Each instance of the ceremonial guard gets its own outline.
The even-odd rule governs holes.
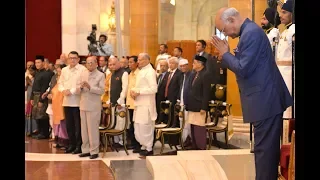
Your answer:
[[[276,59],[277,64],[283,78],[286,84],[291,95],[292,95],[292,38],[295,33],[295,24],[292,23],[293,4],[292,0],[288,0],[284,3],[280,12],[280,18],[281,24],[285,24],[285,29],[281,34],[279,39],[279,43],[277,48]],[[283,118],[291,118],[292,116],[292,107],[290,107],[283,113]]]

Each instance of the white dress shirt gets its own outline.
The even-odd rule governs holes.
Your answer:
[[[75,107],[79,107],[80,103],[80,94],[76,93],[76,89],[80,87],[80,75],[82,71],[86,70],[86,69],[83,65],[77,64],[75,67],[71,68],[70,65],[62,69],[60,77],[58,81],[58,90],[61,92],[65,90],[69,89],[71,93],[72,94],[68,96],[64,96],[62,106]]]

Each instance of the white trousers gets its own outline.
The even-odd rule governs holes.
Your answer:
[[[134,132],[136,140],[140,143],[141,147],[142,145],[141,150],[153,151],[152,150],[154,138],[155,121],[150,121],[150,123],[148,124],[134,123]]]
[[[91,155],[100,153],[99,152],[100,139],[99,132],[99,127],[101,115],[101,111],[86,111],[80,110],[81,124],[81,129],[82,143],[81,150],[82,148],[82,153],[90,153]]]
[[[183,131],[182,138],[183,142],[181,143],[185,142],[185,141],[189,135],[191,138],[191,127],[189,123],[187,122],[188,116],[188,111],[186,111],[184,112],[185,116],[185,125]],[[180,129],[182,126],[182,118],[179,118],[180,122]]]
[[[290,93],[292,96],[292,66],[278,66],[280,72]],[[286,110],[283,114],[283,118],[291,118],[292,116],[292,106],[291,106],[286,109]]]
[[[124,128],[125,124],[125,120],[127,119],[123,118],[119,117],[121,116],[117,116],[116,119],[117,121],[116,122],[115,129],[118,130],[122,130]],[[118,135],[120,136],[115,136],[114,138],[114,142],[123,145],[123,140],[122,135]],[[114,123],[114,108],[112,108],[112,116],[113,114],[112,119]],[[115,110],[118,112],[126,110],[124,108],[123,109],[119,109]],[[129,128],[130,124],[128,124],[127,129]],[[127,115],[129,119],[129,112]],[[127,122],[130,123],[130,121]]]
[[[46,112],[49,116],[49,123],[52,129],[51,134],[51,138],[55,138],[53,127],[53,117],[52,104],[48,104],[48,106]]]

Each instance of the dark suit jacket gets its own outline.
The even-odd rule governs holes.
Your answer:
[[[181,100],[181,94],[183,88],[183,97],[184,105],[187,99],[188,92],[188,88],[186,88],[191,74],[191,71],[188,71],[188,72],[182,74],[181,76],[180,83],[180,87],[178,95],[178,99]],[[183,87],[183,85],[184,74],[185,74],[185,82]]]
[[[178,69],[176,69],[176,70],[172,77],[171,78],[168,88],[168,97],[167,95],[166,100],[170,100],[173,104],[174,106],[178,98],[179,94],[180,87],[180,83],[183,73]],[[170,73],[166,73],[166,74],[163,80],[164,89],[164,91],[168,80],[168,78]],[[164,92],[165,94],[165,91]]]
[[[241,103],[244,122],[253,122],[263,120],[284,112],[287,108],[293,104],[292,98],[276,64],[268,38],[262,29],[255,23],[248,19],[246,19],[242,25],[240,31],[240,39],[237,48],[234,50],[235,56],[230,53],[225,53],[222,58],[222,65],[235,73],[240,92]]]
[[[220,64],[217,63],[217,58],[213,56],[212,55],[205,52],[202,53],[204,54],[200,55],[204,57],[208,60],[207,61],[205,65],[205,68],[209,73],[212,76],[209,79],[211,84],[218,84],[220,79]],[[195,54],[194,58],[196,56]]]
[[[186,109],[187,111],[200,112],[200,110],[204,110],[208,111],[208,106],[211,99],[211,94],[210,85],[211,87],[210,81],[207,80],[211,77],[210,73],[204,69],[199,72],[198,78],[195,80],[193,86],[192,83],[196,75],[196,72],[192,72],[188,80],[187,86],[188,92],[185,105],[186,105]]]
[[[105,73],[107,69],[107,65],[105,68],[106,69],[101,69],[103,68],[99,66],[98,68],[97,66],[97,68],[100,72]]]

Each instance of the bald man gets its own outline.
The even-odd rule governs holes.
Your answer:
[[[254,137],[255,141],[254,148],[256,175],[256,180],[277,180],[278,172],[278,167],[280,155],[280,138],[282,122],[282,116],[284,111],[293,104],[290,94],[276,64],[268,38],[264,31],[258,25],[247,18],[243,18],[235,8],[222,8],[217,13],[215,21],[216,26],[225,36],[229,36],[233,39],[241,36],[237,47],[234,51],[235,55],[229,53],[230,49],[226,40],[222,40],[217,36],[212,36],[212,43],[217,49],[222,57],[221,62],[223,66],[235,73],[240,93],[241,102],[243,117],[245,123],[252,123],[254,127]]]
[[[81,145],[82,154],[79,155],[79,157],[85,157],[90,156],[90,159],[95,159],[98,157],[99,149],[99,128],[101,113],[102,104],[101,103],[101,96],[104,92],[105,75],[97,69],[98,64],[96,58],[92,57],[88,57],[86,60],[86,64],[87,70],[82,71],[80,78],[80,93],[81,91],[80,98],[80,107],[81,127],[82,147]]]
[[[108,66],[113,73],[112,73],[110,81],[110,101],[114,107],[117,104],[125,104],[125,99],[127,94],[128,86],[128,74],[121,66],[119,59],[113,56],[109,58]],[[125,122],[125,118],[120,118],[122,117],[116,116],[117,120],[116,124],[115,129],[120,130],[124,129]],[[116,143],[115,147],[122,147],[123,145],[123,140],[121,135],[114,137],[114,142]],[[121,109],[117,109],[117,111],[122,111]],[[106,103],[109,104],[109,102]],[[111,109],[114,110],[114,108]]]

